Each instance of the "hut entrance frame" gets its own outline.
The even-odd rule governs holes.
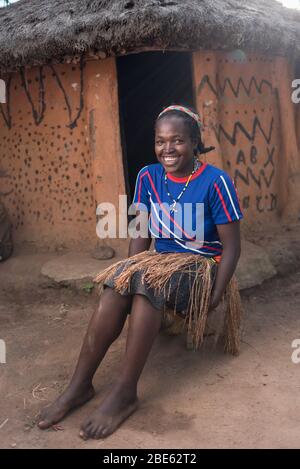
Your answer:
[[[119,97],[119,110],[123,156],[124,174],[127,195],[132,199],[134,191],[136,177],[140,169],[146,165],[157,162],[154,151],[154,123],[157,116],[164,107],[171,104],[178,103],[195,106],[193,78],[192,53],[187,52],[142,52],[144,53],[133,54],[117,58],[118,87]]]

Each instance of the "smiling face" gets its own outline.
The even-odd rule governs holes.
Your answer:
[[[176,177],[184,177],[190,175],[193,170],[194,164],[194,150],[198,144],[191,139],[190,133],[182,118],[175,116],[166,116],[159,120],[156,125],[155,134],[155,152],[158,160],[163,166],[166,172],[170,173]]]

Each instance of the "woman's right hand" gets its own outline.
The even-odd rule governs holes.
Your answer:
[[[208,312],[210,312],[216,308],[219,304],[221,300],[221,297],[212,291],[210,303],[209,307]]]
[[[145,251],[149,250],[151,243],[152,239],[150,238],[137,238],[135,239],[131,239],[130,242],[128,254],[128,257],[130,257]]]

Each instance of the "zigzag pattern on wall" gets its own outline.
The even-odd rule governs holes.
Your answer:
[[[270,187],[273,178],[275,173],[275,170],[273,169],[269,177],[266,176],[264,169],[261,169],[258,176],[256,176],[253,172],[251,168],[247,167],[246,172],[246,174],[244,174],[238,169],[235,170],[234,177],[234,182],[236,186],[239,177],[246,185],[250,186],[250,180],[252,180],[261,190],[262,184],[262,180],[263,180],[268,188]]]
[[[38,102],[39,110],[36,110],[32,96],[29,89],[25,71],[23,66],[20,71],[21,80],[21,84],[24,89],[25,93],[30,104],[32,110],[32,114],[36,125],[39,125],[43,120],[46,107],[45,98],[45,92],[43,72],[43,67],[39,67],[38,79],[39,85],[39,91]]]
[[[274,119],[272,118],[269,129],[266,133],[262,127],[262,126],[258,117],[256,116],[253,121],[252,131],[248,132],[241,122],[235,122],[234,127],[232,134],[226,131],[222,125],[220,124],[217,129],[214,128],[215,135],[219,143],[221,139],[222,134],[232,145],[236,145],[237,141],[237,135],[239,130],[245,135],[248,140],[252,142],[255,140],[257,128],[260,130],[266,142],[269,144],[272,136]]]
[[[256,90],[260,95],[264,92],[262,90],[263,86],[268,87],[272,93],[276,92],[271,83],[267,80],[263,79],[258,83],[255,77],[252,76],[248,85],[245,84],[243,78],[239,78],[236,88],[232,83],[230,78],[226,78],[222,85],[218,75],[216,75],[216,87],[212,84],[209,75],[204,75],[198,87],[198,94],[200,94],[205,86],[207,84],[211,90],[215,95],[218,98],[225,95],[226,87],[228,87],[236,98],[239,94],[242,88],[249,98],[252,90],[252,89]]]
[[[258,214],[277,211],[277,198],[275,177],[277,173],[274,159],[275,151],[275,146],[269,147],[274,130],[274,117],[271,115],[266,122],[265,117],[254,115],[250,121],[248,115],[245,123],[233,120],[226,120],[221,124],[216,124],[213,128],[217,141],[222,145],[225,141],[229,142],[233,151],[238,150],[236,163],[231,166],[231,161],[227,162],[231,168],[235,186],[241,187],[243,195],[243,209],[254,208]],[[256,105],[262,95],[270,104],[279,91],[273,86],[271,81],[253,76],[248,79],[235,77],[221,79],[217,73],[215,81],[208,75],[204,75],[197,89],[198,96],[205,91],[211,91],[216,98],[226,108],[226,100],[230,101],[234,107],[241,102],[245,104],[251,104],[247,98],[257,97]],[[262,152],[259,153],[260,157],[258,162],[258,150],[255,145],[256,139],[264,143],[258,147],[263,151],[266,143],[267,156],[265,161],[261,161]],[[242,134],[250,144],[241,141]],[[240,101],[243,96],[244,100]]]
[[[38,93],[38,103],[36,104],[31,92],[30,91],[24,66],[20,71],[21,85],[23,88],[32,110],[32,114],[34,121],[37,126],[42,122],[45,116],[46,104],[46,93],[44,84],[44,80],[43,70],[47,67],[39,67],[38,76],[38,84],[39,88]],[[72,117],[72,111],[69,97],[55,68],[51,65],[49,66],[56,80],[58,86],[63,94],[67,109],[69,118],[69,123],[65,125],[71,129],[76,127],[84,106],[84,100],[83,89],[84,83],[83,79],[84,59],[81,55],[80,62],[80,94],[78,111],[74,117]],[[6,113],[2,104],[0,102],[0,111],[6,125],[10,130],[12,126],[11,105],[11,91],[12,73],[6,81],[6,93],[7,97],[6,102]]]
[[[73,120],[72,117],[72,111],[70,103],[70,100],[64,87],[58,74],[55,69],[52,65],[50,67],[54,75],[58,85],[61,90],[62,91],[67,108],[69,117],[69,124],[66,126],[72,129],[77,126],[77,122],[81,114],[84,105],[83,88],[83,73],[84,63],[83,56],[81,56],[80,61],[80,97],[79,110]]]

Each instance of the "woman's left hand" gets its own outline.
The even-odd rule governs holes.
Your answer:
[[[223,246],[221,261],[218,265],[216,277],[213,288],[209,310],[210,311],[217,307],[221,300],[223,295],[236,267],[240,254],[240,235],[239,222],[238,221],[225,224],[217,225],[217,228],[220,239]]]
[[[219,304],[221,300],[221,297],[220,297],[212,292],[211,299],[209,307],[209,312],[216,308]]]

